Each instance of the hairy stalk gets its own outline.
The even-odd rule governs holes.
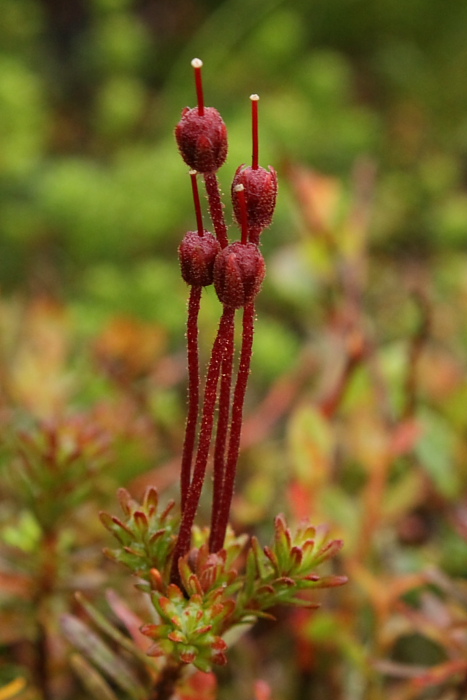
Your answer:
[[[232,382],[234,351],[234,317],[232,317],[232,322],[226,338],[226,348],[221,370],[221,379],[218,403],[218,415],[215,446],[214,451],[213,488],[213,494],[210,532],[215,531],[219,511],[218,507],[221,497],[225,470],[226,450],[230,413],[231,390]]]
[[[260,236],[264,229],[260,226],[250,226],[249,231],[249,241],[257,245],[259,245],[260,240]]]
[[[203,408],[196,459],[191,483],[189,488],[183,513],[172,566],[172,579],[175,583],[179,582],[178,569],[178,559],[189,551],[191,540],[191,532],[198,506],[204,480],[213,428],[215,407],[217,395],[217,388],[221,367],[230,336],[229,329],[233,322],[235,309],[228,307],[224,307],[219,326],[218,332],[214,342],[207,374],[205,387]]]
[[[188,307],[187,334],[188,385],[188,409],[181,465],[181,506],[183,511],[186,503],[191,477],[191,471],[196,434],[199,405],[199,385],[200,381],[199,372],[198,322],[202,290],[202,286],[191,286]]]
[[[208,173],[204,173],[204,179],[211,217],[217,238],[222,248],[225,248],[228,244],[227,227],[223,211],[224,207],[221,199],[219,183],[215,172],[210,172]]]
[[[250,301],[244,308],[243,317],[242,342],[239,365],[232,405],[232,415],[228,449],[222,493],[218,509],[218,515],[215,532],[211,532],[210,549],[215,552],[222,548],[227,527],[233,494],[237,463],[239,454],[241,433],[243,418],[243,409],[251,362],[253,344],[255,311],[254,301]]]

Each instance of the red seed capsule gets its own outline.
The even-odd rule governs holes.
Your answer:
[[[243,185],[245,194],[248,227],[264,229],[271,224],[275,207],[278,187],[276,171],[271,166],[268,170],[260,166],[255,168],[242,165],[236,171],[232,185],[232,201],[235,217],[239,225],[241,225],[241,211],[237,190],[238,185]]]
[[[228,148],[227,129],[218,111],[212,107],[203,108],[203,116],[199,112],[199,107],[187,108],[182,112],[182,118],[175,130],[175,135],[180,152],[185,162],[189,167],[202,173],[213,172],[220,168],[225,162]]]
[[[178,249],[181,272],[183,278],[187,284],[195,286],[207,286],[213,283],[214,268],[214,264],[216,257],[220,250],[220,245],[216,238],[209,232],[205,231],[201,237],[197,231],[189,231],[185,236]]]
[[[254,299],[260,290],[265,274],[265,264],[264,259],[256,245],[252,243],[243,243],[239,241],[231,244],[220,251],[216,258],[214,265],[214,284],[219,300],[228,307],[241,308]]]

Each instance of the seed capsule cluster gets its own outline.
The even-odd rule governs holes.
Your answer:
[[[257,123],[258,95],[252,95],[253,129],[253,166],[240,165],[236,172],[232,184],[231,193],[233,210],[236,221],[242,230],[242,240],[223,247],[210,232],[204,231],[200,225],[200,206],[195,195],[195,207],[198,219],[198,232],[191,231],[187,233],[179,248],[179,257],[182,276],[189,285],[206,286],[213,282],[220,301],[225,305],[240,308],[254,299],[261,287],[265,274],[265,263],[258,247],[259,233],[271,224],[277,197],[277,174],[273,168],[266,169],[258,165],[258,132]],[[193,170],[201,174],[213,174],[224,164],[228,151],[227,129],[218,111],[211,107],[205,107],[201,81],[201,60],[195,58],[191,63],[194,69],[198,95],[198,107],[185,108],[175,130],[175,136],[182,158]],[[211,211],[214,223],[220,213]],[[245,192],[239,196],[240,188]]]
[[[190,167],[197,229],[186,234],[178,249],[182,277],[190,286],[187,329],[188,389],[189,406],[182,457],[181,478],[181,523],[173,559],[172,582],[183,587],[178,563],[190,552],[191,534],[204,482],[214,429],[216,433],[213,454],[213,504],[209,542],[209,552],[219,552],[223,546],[234,487],[234,480],[239,451],[243,407],[251,361],[255,315],[254,300],[261,288],[265,275],[265,262],[259,248],[261,233],[271,224],[277,196],[277,175],[273,168],[266,169],[258,165],[258,95],[251,95],[253,156],[251,166],[240,165],[235,174],[231,190],[234,218],[241,231],[240,240],[229,242],[217,174],[226,159],[228,148],[227,129],[218,111],[204,104],[200,59],[194,59],[191,64],[194,69],[198,103],[194,108],[185,108],[174,133],[183,160]],[[202,289],[211,283],[214,287],[223,308],[206,375],[202,400],[198,342],[198,318]],[[204,181],[214,233],[204,229],[197,181],[201,177]],[[242,337],[237,365],[235,361],[235,312],[243,308]]]

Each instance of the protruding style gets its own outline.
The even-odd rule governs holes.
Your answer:
[[[182,117],[175,130],[175,135],[182,158],[189,167],[201,173],[211,173],[217,171],[225,162],[228,147],[226,126],[217,110],[211,107],[205,107],[201,73],[202,61],[198,59],[193,59],[192,64],[195,74],[195,80],[198,102],[198,106],[194,108],[185,108],[182,113]]]
[[[232,201],[237,224],[242,225],[242,216],[237,186],[244,185],[248,223],[250,230],[250,241],[258,244],[260,233],[271,224],[277,197],[277,174],[273,167],[266,169],[258,165],[259,151],[258,124],[258,108],[259,96],[254,94],[250,96],[252,107],[252,165],[247,167],[241,165],[236,171],[232,185]]]

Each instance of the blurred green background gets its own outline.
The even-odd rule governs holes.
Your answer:
[[[195,55],[203,58],[206,100],[220,109],[229,128],[230,157],[221,175],[225,191],[238,164],[250,159],[248,94],[261,93],[261,161],[277,166],[281,175],[289,162],[300,162],[347,180],[357,158],[370,157],[378,169],[377,205],[372,230],[372,243],[393,254],[424,254],[449,247],[463,247],[467,204],[465,191],[467,139],[467,6],[463,0],[415,0],[402,4],[396,0],[272,0],[211,2],[196,0],[72,0],[1,0],[0,41],[0,284],[5,291],[20,288],[57,294],[96,297],[96,305],[109,296],[141,293],[138,313],[144,313],[144,286],[151,296],[175,278],[173,260],[180,237],[193,223],[186,170],[174,146],[173,129],[182,107],[195,101],[189,60]],[[297,222],[284,179],[276,222],[265,243],[267,249],[297,236]]]

